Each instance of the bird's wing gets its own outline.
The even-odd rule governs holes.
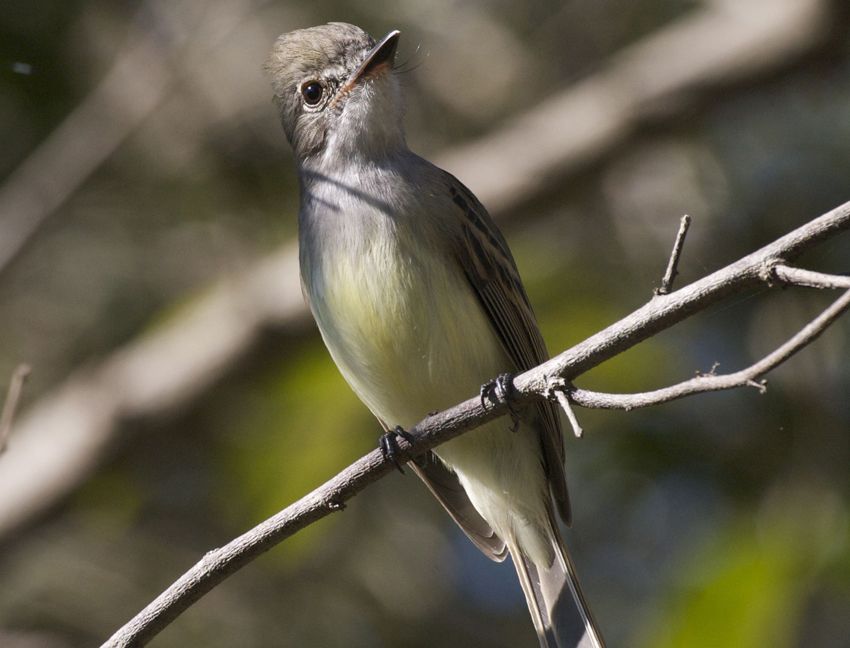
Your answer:
[[[460,211],[462,224],[456,235],[455,255],[500,341],[519,372],[530,369],[548,359],[548,353],[513,258],[506,241],[485,209],[469,189],[450,174],[445,173],[446,190],[451,200],[452,208]],[[558,511],[566,523],[570,523],[570,508],[565,477],[563,437],[555,405],[547,401],[540,401],[535,405],[547,477]]]
[[[448,469],[443,463],[429,453],[422,465],[412,462],[408,464],[421,479],[471,541],[489,558],[498,562],[503,561],[507,554],[507,548],[505,543],[475,509],[455,474]]]
[[[487,557],[496,562],[502,562],[507,555],[507,544],[498,536],[473,506],[456,475],[443,464],[430,450],[422,458],[406,463],[424,483],[466,535]],[[387,433],[391,429],[379,416],[378,421]]]

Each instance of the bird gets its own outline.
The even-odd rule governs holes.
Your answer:
[[[395,58],[401,32],[392,30],[378,42],[356,25],[335,22],[285,33],[277,38],[265,65],[284,132],[294,152],[300,187],[299,254],[302,290],[328,351],[347,383],[383,426],[383,450],[392,453],[394,434],[402,434],[432,411],[446,408],[479,389],[508,389],[511,375],[541,364],[549,356],[508,243],[480,201],[458,179],[412,152],[406,142],[403,124],[405,104]],[[541,400],[444,443],[409,465],[474,544],[490,559],[501,562],[510,553],[542,648],[603,648],[604,640],[583,593],[558,526],[558,517],[569,525],[571,514],[565,475],[563,436],[555,404]]]

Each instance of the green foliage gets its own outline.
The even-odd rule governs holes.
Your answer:
[[[649,648],[714,648],[721,645],[739,648],[785,647],[796,646],[802,633],[801,621],[817,575],[824,569],[834,569],[849,547],[846,512],[842,511],[835,494],[829,491],[813,491],[802,482],[793,489],[782,490],[753,518],[750,512],[742,513],[726,527],[722,528],[700,548],[688,553],[678,577],[679,585],[656,618],[649,619],[640,645]]]

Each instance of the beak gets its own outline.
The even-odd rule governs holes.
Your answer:
[[[353,73],[346,85],[345,89],[350,89],[360,81],[368,76],[378,68],[383,65],[391,65],[396,51],[400,35],[400,30],[394,30],[390,32],[370,50],[365,59],[358,69]]]

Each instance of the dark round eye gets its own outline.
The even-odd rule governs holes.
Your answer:
[[[301,92],[305,102],[310,106],[317,105],[323,97],[324,91],[322,84],[317,81],[311,81],[304,84],[301,89]]]

